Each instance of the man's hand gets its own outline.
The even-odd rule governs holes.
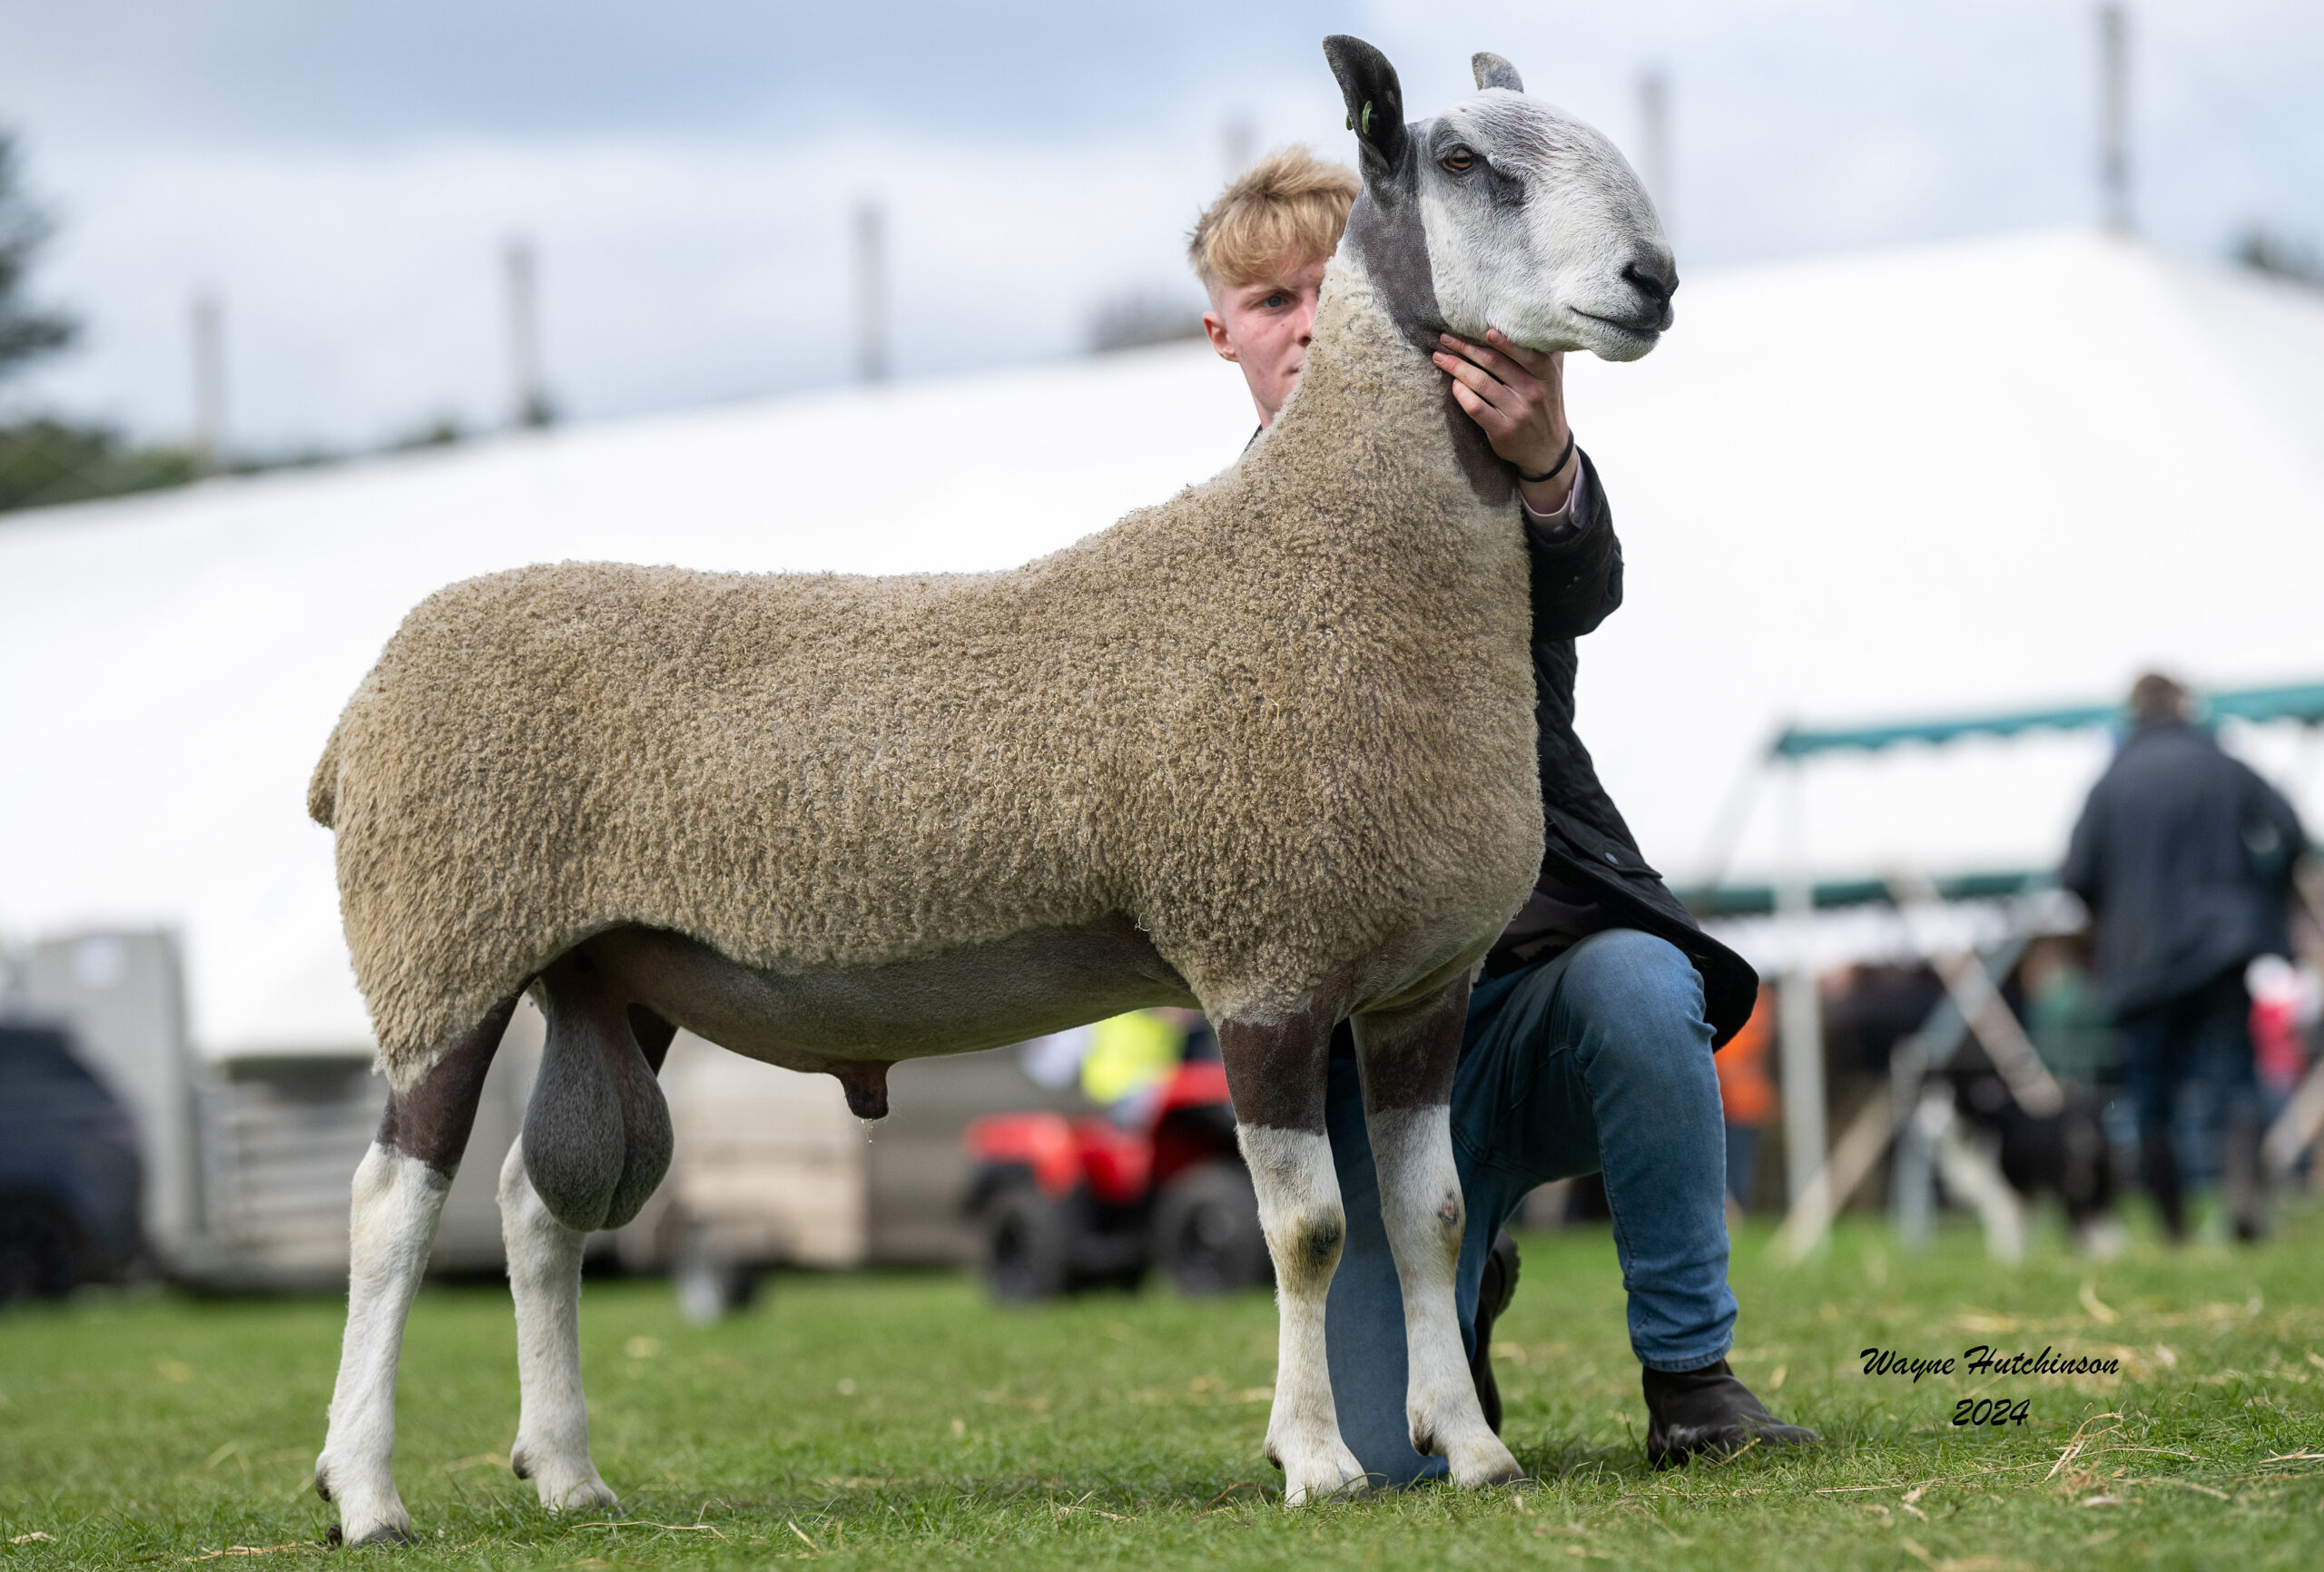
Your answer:
[[[1539,475],[1566,450],[1571,433],[1562,403],[1562,352],[1537,352],[1518,346],[1494,328],[1482,346],[1447,333],[1440,335],[1442,348],[1432,356],[1436,365],[1452,376],[1453,398],[1483,431],[1493,451],[1524,475]],[[1541,481],[1521,483],[1526,503],[1536,514],[1554,514],[1566,504],[1579,473],[1579,456],[1570,455],[1557,471]]]

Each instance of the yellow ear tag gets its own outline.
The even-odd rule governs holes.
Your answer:
[[[1373,104],[1368,101],[1363,107],[1361,134],[1368,138],[1374,112]]]

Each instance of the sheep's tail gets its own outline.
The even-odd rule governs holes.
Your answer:
[[[313,821],[326,828],[334,828],[339,782],[340,740],[340,728],[336,726],[311,776],[307,793],[307,811]]]

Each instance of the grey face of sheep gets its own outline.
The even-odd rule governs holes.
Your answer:
[[[1479,341],[1491,327],[1537,350],[1588,350],[1613,361],[1643,357],[1671,324],[1677,270],[1659,218],[1641,183],[1612,142],[1588,124],[1524,93],[1516,69],[1496,54],[1480,54],[1472,62],[1480,92],[1433,119],[1404,124],[1400,85],[1388,60],[1361,40],[1335,35],[1324,44],[1358,135],[1366,193],[1350,226],[1369,267],[1407,297],[1398,313],[1418,335],[1442,328]]]

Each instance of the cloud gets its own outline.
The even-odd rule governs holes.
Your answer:
[[[63,166],[78,200],[52,274],[96,309],[88,351],[44,378],[41,391],[151,430],[180,430],[187,420],[186,305],[197,289],[220,291],[227,315],[230,427],[246,445],[375,438],[440,410],[474,423],[499,418],[509,402],[499,319],[499,250],[510,233],[528,235],[539,251],[545,355],[554,392],[576,415],[608,415],[843,380],[852,371],[849,214],[868,197],[888,211],[895,366],[905,376],[1075,353],[1097,303],[1129,285],[1192,295],[1180,258],[1183,233],[1220,175],[1217,147],[1112,142],[969,147],[877,133],[756,145],[657,140],[562,141],[527,145],[459,142],[379,152],[108,153]]]
[[[1044,126],[1068,133],[1119,123],[1142,111],[1167,122],[1192,85],[1275,74],[1287,62],[1317,70],[1316,39],[1344,19],[1344,7],[1305,3],[1256,5],[1223,0],[1093,5],[1072,0],[857,0],[844,6],[765,4],[759,0],[404,0],[392,6],[315,5],[309,0],[77,0],[71,5],[6,0],[0,19],[10,45],[0,84],[26,117],[94,137],[265,142],[285,137],[349,146],[448,136],[482,138],[777,133],[873,111],[888,124],[975,140]]]
[[[247,442],[368,441],[444,410],[490,420],[507,406],[496,264],[506,236],[527,231],[540,247],[548,371],[569,410],[596,416],[803,387],[846,376],[846,213],[867,192],[886,202],[894,242],[897,368],[907,375],[1070,353],[1094,305],[1124,289],[1177,287],[1182,230],[1221,176],[1221,127],[1247,116],[1264,146],[1295,139],[1341,151],[1341,111],[1315,42],[1335,27],[1370,35],[1396,59],[1416,114],[1467,91],[1469,52],[1490,46],[1517,60],[1530,85],[1635,145],[1637,76],[1653,64],[1672,84],[1675,160],[1669,218],[1686,268],[2092,218],[2092,16],[2085,0],[1961,0],[1909,8],[1867,0],[1644,0],[1617,8],[1490,2],[1449,26],[1442,7],[1401,0],[1358,5],[1081,5],[1030,0],[975,6],[881,0],[840,9],[684,0],[649,10],[608,0],[413,0],[396,7],[317,7],[299,0],[84,0],[71,6],[0,0],[0,100],[26,135],[33,173],[66,221],[39,287],[90,319],[89,347],[23,391],[164,434],[187,425],[187,300],[212,287],[227,301],[232,428]],[[2324,236],[2324,15],[2296,0],[2142,0],[2136,9],[2139,211],[2152,238],[2205,252],[2251,217]]]

